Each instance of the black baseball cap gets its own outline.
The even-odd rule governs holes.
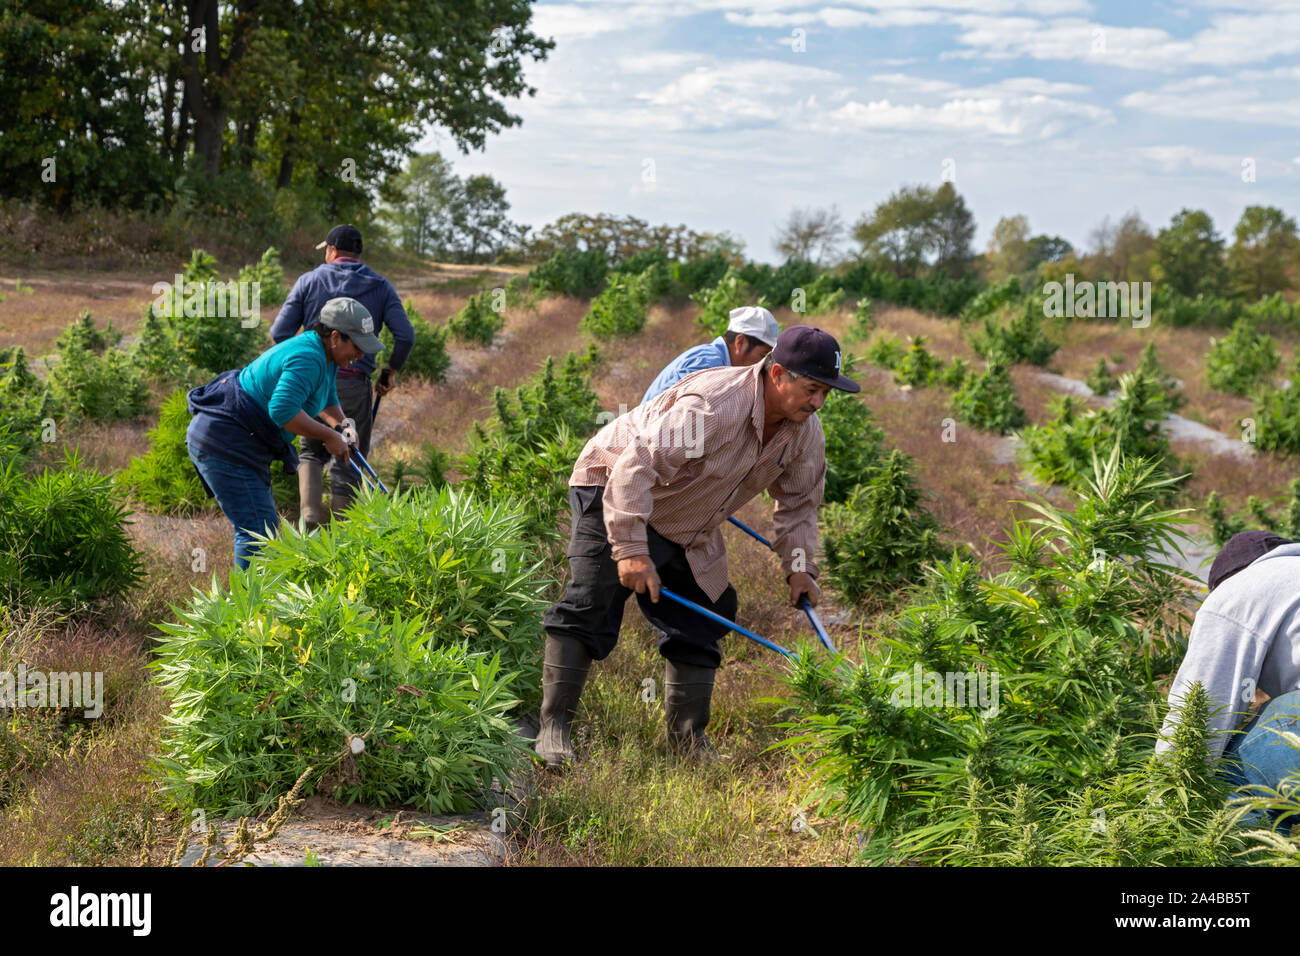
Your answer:
[[[1209,589],[1212,591],[1225,580],[1251,564],[1260,557],[1277,547],[1295,542],[1267,531],[1253,530],[1236,533],[1229,539],[1213,561],[1208,577]]]
[[[852,393],[860,392],[860,384],[841,373],[841,350],[835,338],[821,329],[801,325],[789,327],[780,333],[775,347],[772,353],[774,362],[791,371],[806,376],[837,389]]]
[[[318,244],[315,248],[320,249],[326,246],[333,246],[341,252],[361,253],[362,249],[362,238],[359,230],[354,225],[339,225],[331,229],[324,241]]]

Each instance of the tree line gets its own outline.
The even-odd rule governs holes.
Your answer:
[[[203,202],[221,209],[276,205],[289,222],[295,209],[313,209],[327,219],[346,218],[369,208],[381,180],[396,172],[430,123],[439,126],[464,150],[482,147],[488,135],[521,122],[507,107],[507,100],[536,92],[522,78],[525,63],[545,58],[554,43],[531,33],[528,0],[477,0],[473,3],[429,3],[424,0],[293,0],[41,0],[31,3],[0,2],[0,174],[0,197],[31,199],[64,209],[80,204],[155,210]]]

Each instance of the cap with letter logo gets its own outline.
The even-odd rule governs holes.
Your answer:
[[[321,310],[319,318],[320,325],[342,332],[367,354],[373,355],[383,350],[384,346],[375,334],[375,324],[373,318],[364,305],[354,299],[345,297],[337,297],[327,301]]]
[[[823,330],[806,326],[792,326],[781,332],[772,354],[774,362],[791,371],[847,392],[855,393],[860,391],[860,384],[841,373],[842,354],[835,338]]]

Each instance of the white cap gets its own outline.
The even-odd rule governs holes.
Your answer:
[[[748,338],[762,342],[774,348],[780,332],[779,326],[772,313],[765,308],[754,306],[745,306],[730,311],[728,331],[744,334]]]

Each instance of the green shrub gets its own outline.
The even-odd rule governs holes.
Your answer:
[[[244,266],[239,273],[239,282],[258,282],[259,302],[264,305],[278,305],[284,302],[289,290],[283,281],[283,271],[277,247],[270,247],[263,254],[258,262]]]
[[[945,387],[959,390],[966,382],[972,372],[970,365],[965,359],[958,357],[949,364],[940,368],[936,374],[936,381]]]
[[[674,286],[670,262],[663,247],[659,246],[627,257],[615,265],[612,271],[629,276],[638,276],[642,278],[651,303],[671,293]]]
[[[1211,536],[1217,547],[1221,547],[1235,534],[1245,530],[1257,529],[1269,531],[1286,538],[1300,539],[1300,479],[1291,479],[1288,486],[1289,497],[1278,514],[1273,514],[1261,499],[1254,495],[1249,496],[1246,503],[1246,512],[1251,520],[1242,515],[1229,515],[1226,510],[1217,491],[1211,491],[1205,503],[1205,514],[1211,530]]]
[[[1153,742],[1161,721],[1160,677],[1174,662],[1167,649],[1186,627],[1187,613],[1178,609],[1187,589],[1175,569],[1146,558],[1170,547],[1182,512],[1154,508],[1168,483],[1150,463],[1113,457],[1099,463],[1072,513],[1040,501],[1036,521],[1011,525],[1005,547],[1009,570],[986,578],[972,561],[957,556],[928,570],[924,588],[858,665],[806,651],[788,676],[794,711],[784,748],[811,763],[822,813],[871,828],[862,838],[864,860],[881,863],[1018,864],[1222,864],[1232,862],[1244,839],[1225,824],[1224,788],[1206,759],[1205,697],[1190,696],[1168,758],[1152,760]]]
[[[447,484],[446,472],[454,465],[451,456],[436,447],[430,442],[425,442],[422,447],[421,457],[413,461],[397,457],[391,458],[386,483],[390,489],[410,488],[421,484],[429,488],[439,488]]]
[[[553,357],[548,357],[539,378],[516,389],[513,395],[498,387],[494,392],[495,415],[486,427],[476,421],[470,435],[470,449],[461,466],[470,487],[480,496],[513,498],[529,502],[528,533],[535,538],[553,541],[559,537],[556,523],[560,512],[567,506],[568,476],[586,440],[598,427],[601,403],[590,385],[590,369],[599,359],[594,344],[584,358],[570,352],[557,376]]]
[[[884,432],[875,425],[870,410],[856,395],[832,389],[818,415],[825,437],[826,472],[823,503],[842,502],[856,485],[870,480],[880,465],[884,446]],[[845,356],[844,368],[848,368],[850,356]]]
[[[216,270],[216,260],[201,250],[194,250],[184,273],[185,288],[160,297],[154,304],[160,318],[170,324],[184,359],[197,369],[213,374],[243,366],[267,346],[266,330],[261,327],[260,318],[244,317],[240,314],[240,299],[235,283],[220,283]]]
[[[1103,396],[1114,390],[1118,383],[1118,379],[1111,373],[1109,365],[1105,357],[1099,357],[1097,364],[1094,369],[1084,381],[1095,395]]]
[[[415,306],[413,301],[408,299],[403,305],[413,330],[415,341],[407,360],[400,374],[435,382],[445,381],[446,373],[452,362],[446,351],[447,330],[442,327],[434,327],[424,318]],[[386,349],[381,355],[390,355],[394,344],[391,332],[385,324],[379,336]]]
[[[728,269],[716,285],[696,292],[691,297],[701,310],[696,319],[696,323],[709,334],[715,336],[722,335],[728,327],[731,311],[746,304],[751,296],[751,290],[741,277],[739,271],[733,267]]]
[[[882,333],[878,338],[871,342],[866,351],[866,360],[883,368],[894,370],[899,364],[904,354],[904,350],[897,337]]]
[[[58,338],[59,360],[50,367],[50,386],[56,400],[73,418],[112,421],[137,417],[146,410],[148,391],[141,371],[127,355],[114,347],[122,336],[110,326],[102,332],[95,329],[89,312],[83,312],[78,320],[68,327]]]
[[[571,247],[567,247],[554,254],[551,258],[539,264],[528,274],[529,287],[539,296],[564,295],[580,298],[591,297],[600,291],[606,279],[607,265],[604,253],[597,249],[581,251]]]
[[[819,276],[819,270],[814,263],[800,259],[790,259],[776,268],[764,263],[748,263],[738,270],[740,277],[753,291],[761,303],[770,309],[785,307],[795,308],[794,298],[797,290],[804,289],[806,301],[808,290]]]
[[[1243,306],[1242,311],[1243,316],[1250,321],[1276,328],[1294,328],[1300,318],[1300,303],[1288,302],[1280,291]]]
[[[464,307],[449,319],[447,325],[448,331],[459,340],[465,342],[476,342],[484,346],[490,346],[495,336],[504,326],[504,316],[493,308],[493,292],[484,291],[471,296]]]
[[[1166,477],[1177,464],[1169,455],[1169,440],[1159,426],[1167,414],[1167,398],[1156,381],[1135,371],[1122,376],[1114,404],[1105,408],[1090,408],[1085,401],[1074,396],[1060,395],[1049,401],[1048,408],[1053,417],[1045,426],[1027,426],[1022,435],[1025,443],[1022,453],[1031,474],[1040,481],[1081,488],[1093,470],[1092,458],[1108,456],[1116,445],[1124,458],[1144,458],[1157,463],[1161,475]]]
[[[185,389],[172,394],[161,403],[158,425],[148,433],[150,446],[148,452],[132,459],[116,479],[120,487],[131,494],[135,500],[149,510],[169,514],[184,514],[208,507],[209,503],[199,478],[188,455],[186,444],[186,432],[191,419],[188,409]]]
[[[0,596],[6,601],[22,604],[47,603],[69,608],[120,597],[139,583],[143,568],[124,528],[128,512],[108,477],[86,466],[75,451],[65,450],[64,460],[55,468],[44,468],[38,475],[25,475],[15,440],[3,440],[0,444],[6,451],[0,462]]]
[[[805,287],[793,289],[794,301],[786,300],[770,300],[765,297],[760,299],[759,303],[770,309],[789,304],[794,311],[803,318],[828,314],[838,309],[847,294],[831,273],[822,272]]]
[[[845,338],[846,343],[852,343],[866,341],[875,329],[874,306],[871,298],[863,297],[857,301]]]
[[[942,364],[925,348],[926,336],[909,336],[907,348],[893,367],[895,381],[901,385],[908,385],[914,387],[923,387],[933,384],[936,375]]]
[[[147,380],[165,386],[195,386],[203,376],[185,360],[169,322],[159,317],[150,303],[144,309],[139,340],[130,353],[132,361],[141,371]]]
[[[940,274],[923,277],[899,277],[892,272],[879,270],[867,260],[860,260],[840,275],[839,282],[847,292],[943,315],[959,316],[968,302],[981,292],[983,286],[976,277],[969,275],[956,279]]]
[[[41,443],[43,433],[49,422],[56,422],[66,414],[62,406],[47,384],[41,382],[31,370],[22,346],[0,349],[0,408],[3,412],[4,424],[9,430],[9,438],[23,455],[31,454]]]
[[[1269,380],[1282,361],[1273,338],[1256,332],[1253,321],[1243,318],[1234,323],[1228,335],[1221,339],[1213,338],[1206,359],[1206,378],[1211,387],[1224,392],[1245,396],[1259,386],[1269,384]]]
[[[865,483],[855,486],[843,503],[831,503],[822,510],[821,520],[827,579],[854,602],[918,582],[922,566],[943,554],[937,540],[938,523],[922,504],[923,495],[912,476],[910,459],[895,448]]]
[[[640,332],[645,325],[647,309],[651,300],[650,288],[651,278],[647,273],[634,275],[616,272],[611,275],[605,288],[591,303],[588,311],[580,322],[580,328],[602,338],[630,335]]]
[[[1059,348],[1059,344],[1049,338],[1043,328],[1043,318],[1040,305],[1031,299],[1006,325],[1000,325],[993,316],[986,316],[982,332],[972,336],[972,345],[977,353],[989,361],[998,356],[1008,364],[1025,363],[1044,367]]]
[[[961,314],[963,322],[984,317],[1019,299],[1023,294],[1018,276],[1009,276],[1001,282],[987,287],[967,303]]]
[[[669,267],[674,286],[682,290],[685,294],[693,296],[698,291],[715,286],[732,267],[730,260],[719,251],[705,257],[683,262],[673,262]]]
[[[1154,342],[1149,342],[1140,355],[1135,371],[1138,377],[1147,379],[1156,394],[1156,407],[1163,410],[1164,414],[1172,414],[1186,404],[1186,398],[1181,392],[1177,381],[1173,376],[1166,373],[1157,360]]]
[[[989,363],[984,371],[978,375],[968,375],[951,400],[951,407],[958,420],[974,427],[1003,434],[1023,426],[1027,419],[1023,408],[1018,404],[1015,389],[1006,365],[995,361]]]
[[[517,308],[524,311],[530,311],[534,309],[537,297],[535,292],[531,288],[526,274],[515,274],[510,277],[503,288],[506,302],[506,308],[511,309]]]
[[[209,594],[196,593],[175,624],[163,624],[156,669],[172,703],[158,758],[164,786],[183,805],[233,813],[265,812],[310,766],[316,773],[303,788],[305,796],[322,791],[346,802],[408,805],[430,813],[466,812],[481,804],[494,779],[506,780],[519,769],[527,752],[506,717],[517,704],[515,675],[501,666],[497,653],[471,651],[464,639],[441,637],[460,628],[443,607],[408,604],[400,611],[376,608],[364,596],[374,579],[360,563],[381,541],[353,542],[362,583],[320,573],[318,563],[299,568],[305,577],[322,579],[320,585],[305,585],[261,568],[233,573],[228,594],[215,583]],[[443,551],[409,555],[432,577],[449,613],[466,603],[454,594],[459,549],[476,545],[433,515],[421,514],[407,532],[405,520],[384,525],[395,533],[417,536],[427,528],[443,542]],[[292,547],[317,541],[289,531],[275,542]],[[293,561],[325,562],[330,556],[307,547]],[[372,499],[410,514],[414,502],[406,495],[400,500]],[[476,621],[487,628],[493,616],[480,610]],[[384,562],[384,566],[410,575],[411,570]],[[451,588],[436,585],[445,576]]]
[[[1300,359],[1297,359],[1290,371],[1291,384],[1283,388],[1264,388],[1257,394],[1254,414],[1255,442],[1258,449],[1290,455],[1300,453]]]

